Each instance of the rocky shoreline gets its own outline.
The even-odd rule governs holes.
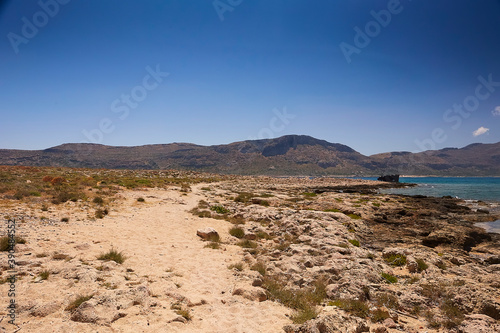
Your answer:
[[[500,269],[500,235],[487,233],[482,229],[474,226],[474,222],[494,219],[486,209],[473,211],[458,199],[378,194],[376,190],[386,184],[359,181],[347,184],[325,179],[297,184],[266,179],[255,182],[239,183],[221,186],[225,197],[234,196],[233,201],[219,201],[222,205],[248,222],[236,226],[244,231],[243,239],[258,240],[256,249],[247,250],[250,255],[244,256],[250,267],[258,262],[266,267],[264,285],[271,297],[283,302],[280,297],[273,294],[272,279],[277,280],[292,291],[313,290],[320,285],[324,290],[323,299],[316,304],[322,308],[316,319],[285,327],[285,332],[383,332],[392,331],[419,332],[424,328],[434,331],[475,332],[497,332],[500,315],[499,273]],[[209,206],[220,200],[217,194],[208,202]]]

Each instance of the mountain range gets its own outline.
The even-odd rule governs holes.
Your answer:
[[[52,166],[122,169],[180,169],[230,174],[265,175],[274,175],[278,176],[297,175],[319,176],[324,175],[352,175],[375,176],[385,174],[456,176],[500,176],[500,143],[490,144],[472,144],[462,148],[448,148],[417,153],[405,152],[392,152],[366,156],[343,144],[333,143],[303,135],[288,135],[273,139],[250,140],[221,145],[205,146],[188,143],[157,144],[127,147],[85,143],[69,143],[42,150],[26,150],[0,149],[0,165]]]

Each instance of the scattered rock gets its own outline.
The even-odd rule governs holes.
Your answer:
[[[388,328],[396,328],[397,326],[393,319],[392,318],[388,318],[384,320],[383,325]]]
[[[90,249],[90,245],[87,243],[82,243],[84,244],[75,245],[74,248],[78,250],[86,250]]]
[[[490,256],[490,257],[486,259],[486,262],[490,265],[500,264],[500,256],[498,255],[493,255],[495,256]]]
[[[201,237],[202,239],[207,240],[213,237],[217,237],[219,236],[218,232],[214,229],[210,227],[208,227],[206,228],[197,230],[197,236]]]
[[[98,315],[94,306],[88,302],[84,302],[77,308],[72,312],[70,319],[73,321],[85,323],[96,323],[100,319]]]
[[[62,306],[59,302],[53,302],[49,303],[35,306],[30,312],[30,315],[37,317],[46,317],[46,316],[55,312]]]
[[[239,287],[241,288],[237,288],[233,291],[233,295],[236,295],[241,296],[250,300],[255,301],[261,302],[267,300],[267,295],[265,291],[261,288],[257,287]]]
[[[372,332],[375,333],[387,333],[388,331],[386,327],[384,326],[377,326],[379,327],[375,327]]]
[[[262,286],[263,282],[262,279],[258,278],[256,279],[254,279],[252,283],[252,286],[257,287],[258,287]]]
[[[189,321],[185,318],[181,316],[179,316],[169,321],[170,322],[179,322],[185,324]]]
[[[465,319],[457,329],[457,333],[495,333],[500,332],[500,326],[495,320],[488,316],[480,314],[473,314],[471,315],[466,315]]]
[[[369,332],[369,328],[363,319],[338,312],[333,314],[321,315],[317,318],[309,321],[301,325],[287,325],[282,329],[287,333],[358,333]]]

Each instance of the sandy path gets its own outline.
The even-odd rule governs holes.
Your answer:
[[[107,281],[118,285],[120,290],[128,284],[122,276],[131,276],[133,281],[147,285],[157,303],[154,307],[140,310],[133,308],[128,310],[126,316],[113,322],[110,327],[69,322],[68,314],[61,310],[44,318],[20,315],[22,332],[71,332],[77,328],[81,332],[280,332],[289,319],[284,315],[291,311],[271,301],[259,302],[251,301],[239,296],[231,296],[236,283],[251,284],[251,280],[234,271],[227,268],[229,264],[242,261],[243,251],[237,246],[225,245],[219,250],[204,248],[205,243],[196,236],[197,229],[209,226],[218,230],[223,241],[229,237],[227,231],[232,225],[225,221],[195,217],[187,211],[195,206],[202,197],[198,187],[193,187],[193,192],[186,195],[174,190],[129,191],[122,193],[125,199],[118,209],[112,210],[110,215],[101,220],[72,222],[58,226],[41,226],[34,232],[28,232],[28,240],[36,237],[39,246],[31,246],[34,253],[59,251],[84,261],[95,262],[96,256],[112,247],[123,252],[128,259],[107,277]],[[25,279],[17,283],[21,301],[24,295],[34,295],[38,301],[45,302],[56,298],[62,301],[86,290],[96,292],[82,285],[70,283],[62,279],[52,278],[42,283],[30,283]],[[175,295],[189,299],[194,304],[203,300],[207,303],[189,308],[193,318],[189,323],[167,322],[178,316],[169,308]],[[83,244],[90,244],[89,248],[82,251],[74,248]],[[141,196],[147,200],[140,204],[136,199]],[[57,262],[63,267],[65,262]]]

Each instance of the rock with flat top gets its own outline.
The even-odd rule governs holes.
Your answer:
[[[211,239],[213,237],[217,237],[219,236],[217,231],[214,229],[210,227],[206,227],[208,228],[198,229],[197,232],[197,236],[198,236],[205,240]]]

